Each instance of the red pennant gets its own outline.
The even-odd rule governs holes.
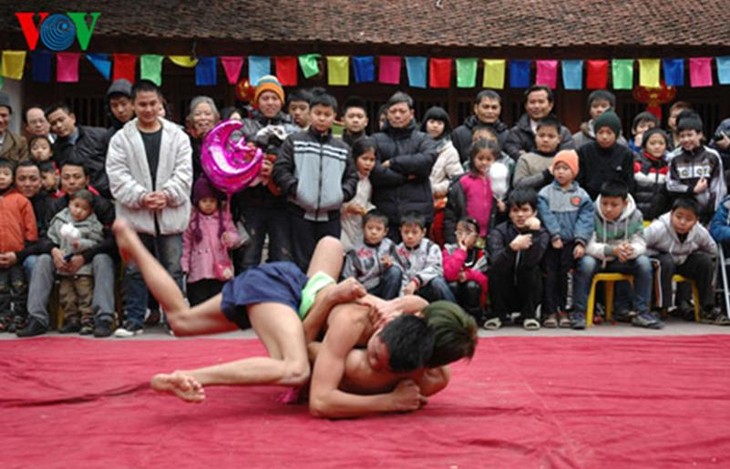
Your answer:
[[[451,84],[451,69],[452,59],[448,58],[431,58],[429,62],[429,86],[432,88],[449,88]]]
[[[275,63],[276,75],[282,86],[296,86],[298,82],[297,69],[297,56],[279,56],[275,58]]]
[[[135,73],[137,56],[133,54],[113,54],[113,61],[114,61],[112,82],[118,79],[126,79],[132,83],[135,83]]]
[[[57,64],[57,82],[64,83],[75,83],[79,81],[79,63],[80,53],[66,52],[60,52],[56,54]]]
[[[606,60],[587,60],[587,68],[586,89],[603,89],[607,88],[608,82],[608,72],[609,62]]]
[[[232,56],[223,56],[219,58],[225,71],[228,82],[231,85],[237,84],[244,61],[244,57]]]

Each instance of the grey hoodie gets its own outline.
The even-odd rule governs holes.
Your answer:
[[[644,230],[648,254],[669,253],[677,265],[683,264],[689,255],[695,252],[700,251],[705,252],[711,255],[715,255],[717,251],[717,245],[705,227],[698,223],[696,223],[689,232],[684,242],[680,241],[678,236],[671,224],[671,212],[667,212],[651,223],[651,225]]]
[[[627,195],[627,205],[617,219],[612,221],[606,220],[600,209],[601,199],[600,194],[595,202],[594,233],[586,248],[586,253],[603,261],[604,267],[607,262],[617,259],[613,254],[614,248],[624,242],[628,242],[634,249],[634,258],[646,253],[646,243],[643,232],[643,217],[640,211],[636,209],[636,205],[631,195]]]

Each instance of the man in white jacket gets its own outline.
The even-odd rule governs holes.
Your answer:
[[[106,162],[106,168],[110,183],[110,189],[115,201],[117,217],[126,219],[136,231],[149,251],[153,253],[182,289],[182,271],[181,267],[182,235],[188,224],[190,215],[190,196],[192,184],[192,151],[189,138],[177,125],[159,117],[157,112],[161,98],[158,87],[149,80],[141,80],[132,87],[132,97],[136,118],[126,123],[111,139]],[[115,331],[115,337],[130,337],[142,332],[148,296],[148,292],[137,266],[131,263],[126,266],[125,283],[126,319],[121,327]]]

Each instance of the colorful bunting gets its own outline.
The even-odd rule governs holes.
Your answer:
[[[512,60],[510,63],[509,76],[510,74],[510,88],[526,88],[530,86],[530,60]]]
[[[160,55],[149,54],[140,56],[140,78],[150,80],[158,86],[162,86],[162,62],[164,57]]]
[[[379,77],[378,82],[386,84],[394,84],[396,85],[400,83],[401,67],[401,56],[379,56]]]
[[[217,83],[217,58],[213,56],[209,57],[199,57],[195,70],[195,76],[196,86],[215,86]]]
[[[283,87],[284,86],[297,86],[298,82],[297,64],[297,60],[296,56],[280,56],[275,58],[275,67],[276,75]]]
[[[563,85],[566,90],[583,90],[583,60],[563,60],[561,64]]]
[[[639,86],[650,88],[660,88],[660,59],[639,59]]]
[[[191,56],[187,56],[171,55],[167,57],[176,65],[186,68],[192,68],[196,66],[198,61],[197,59]]]
[[[406,64],[406,69],[409,82],[409,86],[416,88],[426,88],[427,84],[427,58],[419,56],[411,56],[405,58]]]
[[[86,56],[87,60],[93,65],[106,80],[109,80],[111,76],[111,71],[112,65],[111,60],[109,54],[99,53],[87,53]]]
[[[22,80],[27,52],[28,51],[19,51],[7,50],[2,52],[2,61],[0,64],[0,76],[17,80]]]
[[[79,63],[80,53],[70,52],[58,52],[56,55],[57,63],[56,67],[57,75],[57,82],[62,83],[75,83],[79,81]]]
[[[126,79],[131,82],[135,82],[135,72],[137,56],[132,54],[113,54],[114,63],[112,80],[114,81],[118,79]]]
[[[536,73],[535,84],[539,85],[543,85],[553,89],[557,88],[557,76],[558,60],[536,60]]]
[[[457,88],[472,88],[476,86],[477,68],[477,58],[456,58]]]
[[[607,88],[608,78],[608,60],[587,60],[587,66],[586,89],[603,89]]]
[[[612,59],[612,80],[614,89],[624,89],[628,90],[633,88],[634,60],[632,59]]]
[[[482,87],[486,88],[499,89],[504,89],[505,77],[506,61],[497,59],[483,59],[484,70],[483,81]]]
[[[452,59],[448,58],[431,58],[429,62],[429,86],[432,88],[449,88],[451,85],[451,69]]]
[[[375,81],[375,67],[374,56],[354,56],[353,61],[354,75],[356,83],[367,83]]]
[[[724,85],[730,84],[730,56],[723,56],[721,57],[716,57],[716,61],[718,74],[718,80],[719,84]]]
[[[684,59],[663,59],[662,61],[664,72],[664,78],[666,86],[684,86],[685,82],[684,73]]]
[[[220,60],[225,72],[227,80],[229,85],[235,85],[238,81],[243,64],[245,58],[238,56],[221,56]]]
[[[708,87],[713,85],[711,62],[712,58],[708,57],[689,58],[690,78],[690,86],[694,88],[697,87]]]
[[[267,75],[271,75],[271,58],[268,56],[249,56],[248,60],[249,70],[249,80],[254,85],[263,77]]]
[[[349,85],[349,56],[327,56],[328,78],[328,84],[332,86],[345,86]]]
[[[305,54],[298,57],[299,64],[302,70],[302,72],[305,78],[308,79],[320,73],[318,58],[322,56],[319,54]]]
[[[31,54],[31,65],[32,79],[34,82],[49,83],[51,79],[51,64],[53,55],[47,51],[37,50]]]

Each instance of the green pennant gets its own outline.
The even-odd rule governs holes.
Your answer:
[[[619,89],[628,90],[633,88],[634,64],[634,59],[612,59],[612,73],[613,89]]]
[[[472,88],[476,86],[477,66],[477,58],[457,58],[456,61],[457,87],[462,88]]]
[[[304,77],[308,79],[318,74],[320,70],[317,58],[318,59],[322,55],[315,53],[311,54],[299,55],[298,60],[303,73]]]
[[[158,86],[161,86],[162,82],[162,61],[165,56],[149,54],[149,55],[140,55],[140,79],[147,79],[153,82]]]

